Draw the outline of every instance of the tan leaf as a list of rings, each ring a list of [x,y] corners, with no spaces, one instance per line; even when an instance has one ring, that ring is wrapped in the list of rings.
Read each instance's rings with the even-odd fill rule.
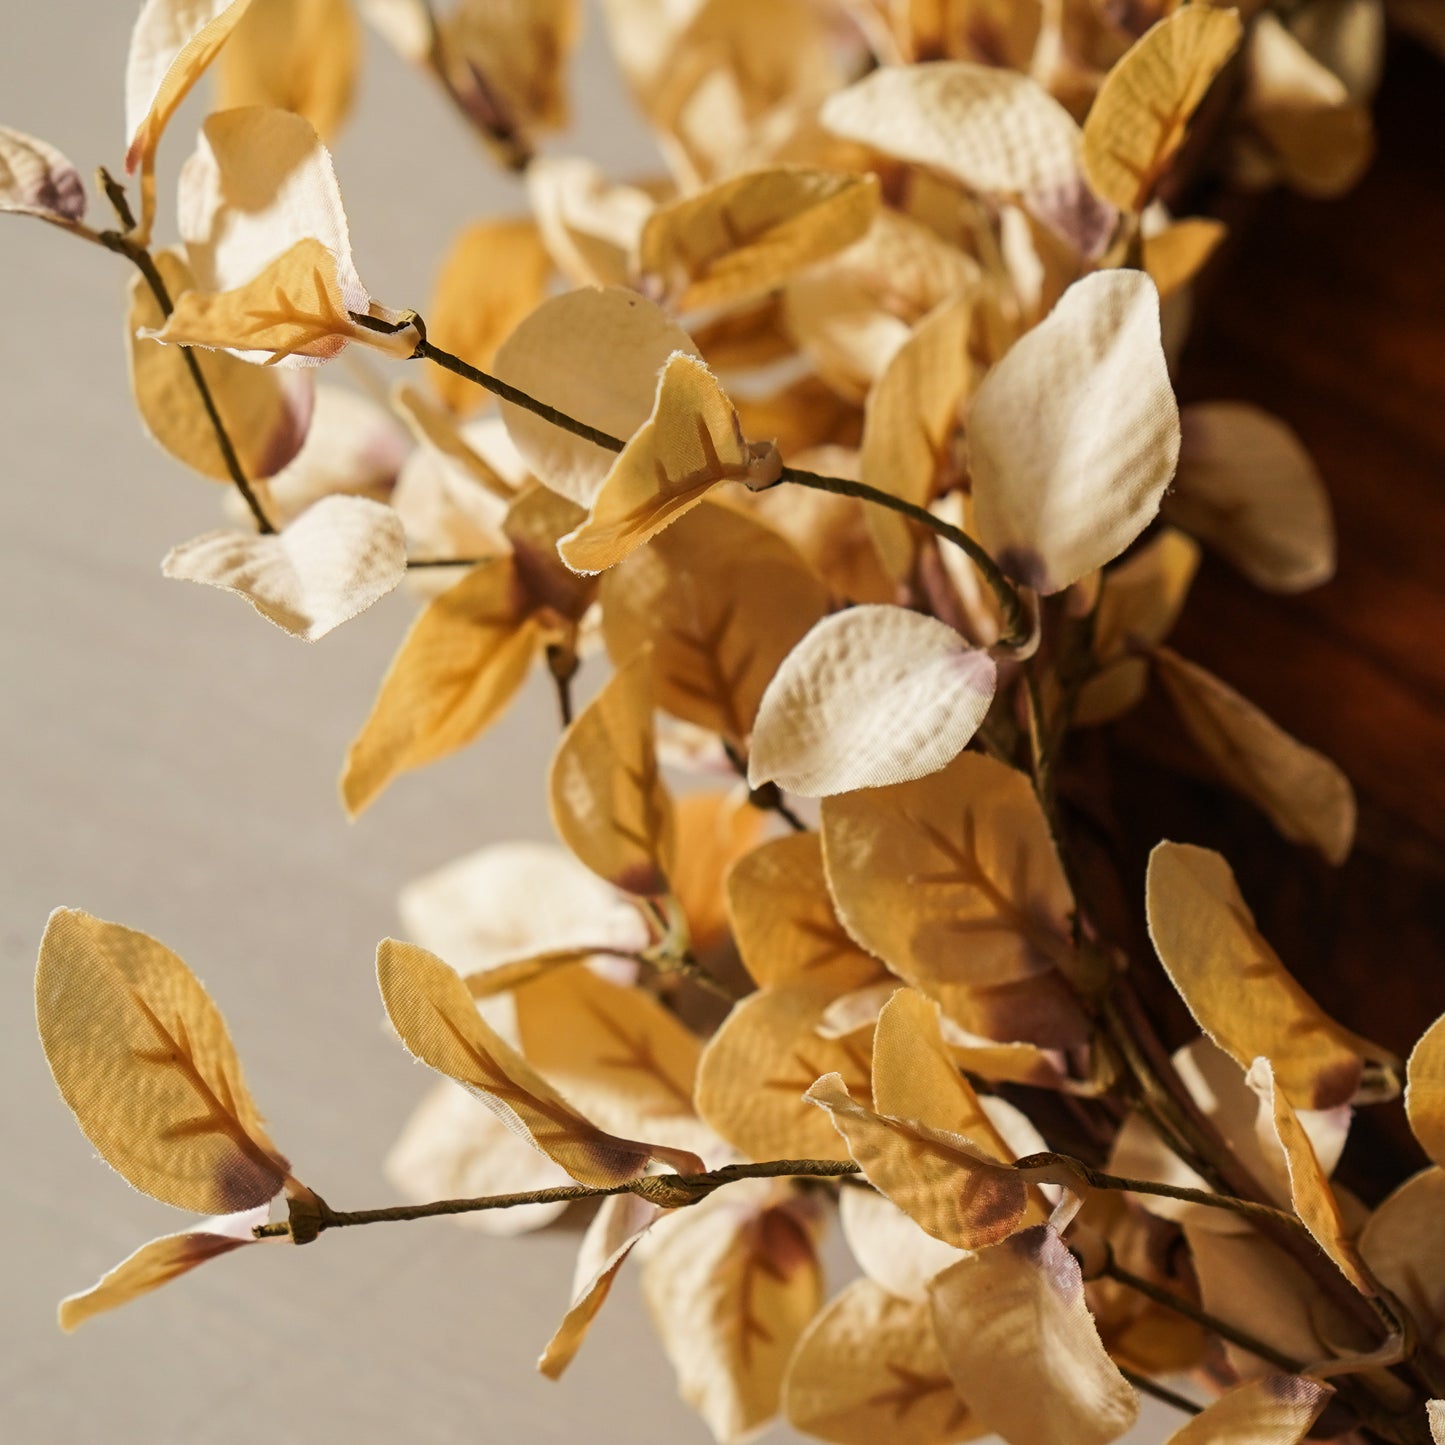
[[[674,863],[675,823],[671,798],[660,774],[655,750],[650,658],[644,653],[620,669],[565,733],[551,764],[548,786],[551,814],[556,831],[578,859],[600,877],[627,892],[649,897],[665,893]]]
[[[1185,5],[1158,22],[1137,41],[1107,75],[1091,107],[1083,129],[1082,161],[1089,183],[1097,193],[1124,211],[1142,211],[1186,136],[1189,122],[1217,74],[1241,42],[1242,26],[1237,11],[1204,5]]]
[[[340,297],[350,311],[367,312],[370,299],[355,269],[344,206],[331,157],[307,118],[283,110],[254,106],[211,114],[203,124],[195,151],[182,168],[178,188],[178,225],[199,291],[227,291],[244,287],[271,263],[302,242],[320,243],[330,254]]]
[[[1261,711],[1218,678],[1163,646],[1151,654],[1160,680],[1191,737],[1229,785],[1262,809],[1286,839],[1316,848],[1332,864],[1341,865],[1352,847],[1356,821],[1356,801],[1349,780],[1331,760],[1289,735]]]
[[[694,951],[701,956],[730,944],[730,927],[724,883],[735,862],[757,849],[766,829],[766,812],[750,804],[746,789],[734,787],[724,790],[709,790],[686,794],[677,800],[676,817],[678,834],[677,857],[670,883],[685,916]]]
[[[675,1370],[682,1398],[696,1409],[719,1442],[740,1440],[771,1419],[778,1411],[784,1374],[799,1337],[822,1303],[822,1276],[814,1245],[815,1224],[797,1193],[775,1181],[755,1180],[732,1185],[691,1209],[679,1212],[662,1225],[642,1269],[643,1291],[662,1344]]]
[[[546,297],[550,263],[534,222],[529,219],[489,220],[467,226],[452,241],[437,276],[428,311],[430,340],[481,369],[491,368],[499,346]],[[434,365],[430,370],[431,382],[446,405],[461,415],[476,411],[487,399],[487,393],[465,379]]]
[[[802,1337],[785,1381],[784,1406],[788,1420],[801,1431],[841,1445],[875,1445],[884,1439],[892,1445],[944,1445],[981,1438],[989,1429],[975,1418],[955,1388],[944,1363],[927,1303],[897,1298],[867,1279],[853,1282],[818,1315]]]
[[[581,287],[622,286],[629,280],[638,235],[656,203],[645,190],[613,183],[599,167],[584,158],[544,156],[535,157],[525,173],[526,189],[541,239],[554,265],[573,285]]]
[[[1150,934],[1164,967],[1203,1031],[1245,1070],[1261,1054],[1271,1059],[1282,1092],[1299,1109],[1323,1109],[1358,1100],[1391,1098],[1398,1089],[1398,1062],[1388,1052],[1349,1032],[1327,1016],[1292,977],[1259,932],[1226,860],[1214,851],[1165,841],[1153,850],[1148,868],[1147,909]]]
[[[481,1018],[463,980],[441,960],[417,946],[388,939],[379,944],[377,955],[378,980],[389,1018],[409,1053],[467,1088],[493,1110],[502,1121],[562,1167],[575,1181],[592,1187],[607,1188],[638,1178],[655,1159],[687,1173],[703,1172],[700,1160],[688,1153],[611,1135],[581,1115]]]
[[[530,479],[510,502],[503,520],[503,531],[511,548],[518,574],[533,605],[544,612],[552,622],[580,624],[596,599],[597,585],[592,579],[578,576],[563,564],[558,553],[559,540],[582,521],[584,514],[576,504]]]
[[[954,451],[961,408],[973,380],[968,341],[975,310],[973,296],[966,294],[946,300],[924,317],[887,365],[869,395],[865,415],[859,479],[872,487],[925,507],[940,489],[951,482],[957,465]],[[865,516],[887,571],[896,582],[908,579],[918,552],[918,528],[897,514],[871,506]]]
[[[957,1388],[982,1423],[1016,1445],[1104,1445],[1128,1431],[1138,1416],[1138,1398],[1107,1355],[1086,1302],[1080,1267],[1057,1234],[1047,1226],[1035,1226],[957,1263],[937,1277],[931,1289],[934,1325],[947,1368]]]
[[[492,1194],[531,1192],[571,1183],[564,1170],[512,1130],[493,1112],[463,1087],[449,1080],[441,1080],[428,1092],[411,1115],[385,1160],[385,1174],[403,1198],[419,1204],[446,1198],[474,1198]],[[508,1237],[545,1226],[566,1211],[565,1201],[479,1211],[452,1216],[458,1225],[489,1235]]]
[[[644,277],[657,278],[673,306],[684,311],[727,305],[772,289],[806,266],[847,246],[866,232],[879,206],[877,177],[788,166],[735,175],[706,189],[658,207],[643,224],[638,243],[638,267]]]
[[[574,1275],[573,1302],[536,1365],[540,1373],[553,1380],[560,1378],[570,1364],[610,1292],[611,1286],[627,1257],[663,1213],[662,1208],[635,1195],[627,1194],[605,1199],[584,1235]]]
[[[236,107],[260,105],[278,108],[304,116],[324,140],[332,139],[351,110],[360,52],[360,30],[349,0],[255,0],[224,51],[217,73],[216,109],[222,111]]]
[[[1142,249],[1144,268],[1155,282],[1162,304],[1195,279],[1222,243],[1227,232],[1224,223],[1210,218],[1192,217],[1174,222],[1155,235],[1143,237]]]
[[[1237,1385],[1171,1436],[1166,1445],[1299,1445],[1334,1394],[1333,1387],[1321,1381],[1301,1376],[1271,1374]]]
[[[888,976],[879,962],[853,942],[837,917],[824,875],[821,839],[812,831],[772,840],[739,860],[727,876],[728,909],[738,950],[754,981],[764,989],[800,982],[839,992],[864,987]]]
[[[154,157],[162,134],[172,115],[244,17],[251,0],[145,0],[130,37],[125,79],[125,115],[128,144],[124,165],[129,174],[140,170],[142,206],[139,239],[148,240],[155,209]]]
[[[362,612],[393,590],[406,574],[405,538],[400,520],[391,508],[361,497],[335,496],[321,499],[276,536],[219,531],[207,533],[172,549],[161,565],[167,578],[201,583],[240,595],[262,616],[293,636],[313,642]]]
[[[1148,660],[1138,652],[1158,644],[1170,633],[1185,603],[1200,561],[1200,549],[1187,535],[1168,527],[1103,575],[1094,626],[1094,656],[1097,670],[1079,692],[1073,720],[1081,726],[1111,721],[1130,709],[1143,697],[1148,685]]]
[[[1100,271],[1072,285],[1046,319],[1018,341],[980,386],[967,420],[975,519],[979,539],[1010,576],[1041,592],[1054,593],[1120,554],[1153,519],[1175,470],[1180,444],[1178,413],[1160,338],[1158,299],[1153,282],[1140,271]]]
[[[60,151],[43,141],[7,127],[0,127],[0,212],[30,214],[65,226],[83,220],[87,203],[83,183],[75,167]]]
[[[1178,477],[1163,507],[1169,520],[1215,548],[1256,585],[1271,592],[1297,593],[1328,581],[1335,569],[1335,533],[1328,495],[1318,471],[1296,434],[1285,423],[1246,403],[1215,402],[1192,405],[1181,413],[1183,440]]]
[[[886,66],[826,100],[821,115],[824,126],[836,134],[867,145],[897,159],[935,167],[962,182],[971,191],[986,194],[1017,194],[1067,183],[1078,172],[1079,128],[1065,109],[1031,78],[1010,70],[954,61],[910,66]]]
[[[654,406],[660,372],[674,352],[698,353],[689,336],[658,307],[627,288],[577,290],[545,301],[513,331],[496,353],[494,369],[499,378],[569,415],[625,442],[645,424]],[[614,453],[571,434],[508,402],[500,407],[510,435],[533,475],[582,507],[589,507],[616,460]]]
[[[872,1188],[845,1187],[840,1191],[838,1205],[840,1226],[849,1249],[865,1276],[892,1295],[926,1305],[928,1285],[934,1276],[961,1258],[962,1252],[925,1231],[885,1195]]]
[[[371,712],[349,749],[340,784],[345,805],[352,816],[364,809],[397,774],[430,763],[468,744],[493,722],[521,687],[539,644],[539,624],[527,613],[511,557],[502,557],[481,564],[427,606],[410,629],[382,682]]]
[[[826,989],[800,984],[763,990],[737,1004],[703,1051],[695,1098],[698,1113],[719,1135],[750,1159],[821,1158],[842,1160],[849,1157],[846,1146],[824,1112],[805,1101],[806,1092],[821,1075],[839,1071],[859,1098],[868,1098],[869,1062],[867,1034],[827,1040],[816,1029],[833,995]]]
[[[850,934],[903,978],[939,1001],[951,1016],[954,996],[968,988],[1033,978],[1068,960],[1073,900],[1032,788],[1026,776],[979,754],[963,753],[942,772],[925,780],[826,799],[821,812],[825,865],[838,912]]]
[[[205,476],[230,484],[231,475],[183,351],[158,344],[140,333],[163,326],[165,318],[143,277],[137,276],[131,282],[126,331],[132,393],[146,432],[172,457]],[[312,401],[310,377],[264,369],[225,353],[193,353],[245,476],[251,481],[271,477],[295,459],[308,433]],[[194,285],[193,275],[175,251],[160,251],[152,259],[173,297]]]
[[[1439,1246],[1439,1221],[1445,1205],[1445,1171],[1433,1166],[1414,1175],[1392,1192],[1370,1216],[1359,1236],[1359,1252],[1374,1277],[1397,1297],[1399,1303],[1408,1311],[1423,1344],[1438,1352],[1445,1340],[1445,1265]]]
[[[632,436],[598,489],[586,522],[559,542],[559,553],[572,570],[591,575],[612,566],[698,504],[714,486],[731,479],[762,487],[777,479],[781,461],[772,443],[751,445],[744,440],[738,417],[725,391],[703,362],[686,352],[674,353],[664,366],[651,416]]]
[[[252,1230],[268,1221],[269,1203],[252,1209],[209,1219],[203,1227],[156,1238],[133,1252],[88,1289],[61,1300],[57,1317],[61,1329],[69,1333],[96,1315],[131,1302],[200,1265],[240,1247],[257,1243]]]
[[[1421,1037],[1412,1051],[1408,1061],[1405,1102],[1411,1129],[1428,1156],[1438,1164],[1445,1159],[1445,1016],[1441,1016]]]
[[[600,587],[604,635],[610,655],[620,665],[651,644],[658,705],[675,716],[742,745],[751,732],[762,694],[788,651],[828,609],[828,590],[792,547],[767,526],[743,514],[705,502],[604,576]]]
[[[1260,1056],[1250,1067],[1246,1079],[1261,1100],[1261,1129],[1271,1128],[1285,1156],[1294,1210],[1318,1244],[1357,1290],[1372,1297],[1377,1291],[1358,1254],[1352,1236],[1311,1143],[1266,1058]]]
[[[170,344],[262,353],[269,357],[267,364],[317,365],[336,356],[350,341],[376,339],[351,320],[332,252],[318,240],[308,238],[297,243],[248,282],[233,290],[212,293],[191,290],[176,298],[175,309],[162,328],[142,334]]]
[[[948,624],[901,607],[866,604],[839,612],[818,623],[782,662],[762,698],[756,722],[748,776],[753,788],[770,781],[807,797],[827,796],[911,781],[937,772],[962,751],[987,715],[996,686],[996,667],[987,652],[974,648]]]
[[[104,1159],[134,1187],[180,1209],[217,1215],[255,1208],[275,1196],[288,1178],[287,1164],[266,1135],[220,1013],[195,976],[175,954],[150,936],[75,910],[58,908],[51,916],[40,949],[36,975],[36,1011],[42,1045],[56,1083],[81,1128]]]

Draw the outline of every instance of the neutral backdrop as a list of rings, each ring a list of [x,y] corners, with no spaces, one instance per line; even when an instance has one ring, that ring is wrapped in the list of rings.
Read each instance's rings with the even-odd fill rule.
[[[299,1172],[340,1208],[391,1201],[379,1162],[429,1080],[386,1035],[372,967],[375,942],[397,928],[394,899],[400,884],[489,841],[549,837],[540,788],[556,728],[551,695],[535,686],[478,748],[398,783],[354,826],[341,814],[335,782],[342,755],[417,604],[403,590],[315,647],[292,640],[222,593],[162,580],[158,562],[171,545],[219,524],[222,489],[185,473],[144,438],[128,398],[122,332],[125,263],[23,217],[0,225],[0,677],[4,828],[0,832],[0,1025],[0,1229],[5,1261],[0,1346],[0,1438],[22,1445],[239,1445],[243,1442],[705,1442],[708,1432],[679,1401],[630,1279],[625,1278],[565,1382],[550,1386],[531,1367],[565,1305],[578,1235],[562,1227],[515,1242],[491,1242],[440,1221],[340,1232],[303,1251],[279,1247],[231,1255],[67,1338],[55,1327],[55,1305],[147,1239],[185,1224],[184,1217],[134,1192],[95,1158],[52,1086],[34,1031],[31,985],[37,944],[51,908],[73,905],[155,934],[191,963],[226,1012],[254,1093]],[[423,305],[446,240],[466,221],[523,207],[522,198],[430,88],[368,36],[362,104],[335,149],[360,271],[375,296],[393,306]],[[9,0],[0,50],[0,122],[50,140],[87,173],[123,153],[121,83],[132,5],[66,0],[22,7]],[[582,150],[615,172],[653,168],[656,153],[618,90],[595,15],[575,74],[579,131],[551,148]],[[169,235],[174,169],[189,151],[199,110],[193,99],[163,144],[161,238]]]

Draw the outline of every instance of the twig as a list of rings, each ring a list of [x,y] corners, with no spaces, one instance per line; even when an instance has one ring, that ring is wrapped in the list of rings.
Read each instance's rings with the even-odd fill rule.
[[[748,798],[750,805],[764,811],[772,811],[780,817],[796,832],[808,832],[808,826],[786,801],[775,783],[769,782],[758,788],[750,788]],[[721,743],[728,761],[741,778],[746,780],[748,775],[747,761],[731,741],[723,737]]]
[[[1149,1377],[1122,1365],[1118,1365],[1119,1373],[1136,1389],[1186,1414],[1195,1415],[1202,1413],[1204,1407],[1184,1396],[1160,1384]]]

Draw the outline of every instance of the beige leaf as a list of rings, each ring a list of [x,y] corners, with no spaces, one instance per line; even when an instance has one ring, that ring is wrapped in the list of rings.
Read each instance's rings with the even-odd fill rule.
[[[330,255],[340,296],[350,311],[366,312],[370,299],[354,265],[346,216],[331,156],[306,118],[280,109],[254,106],[212,114],[203,124],[196,149],[182,168],[178,189],[178,224],[198,289],[207,293],[242,288],[273,262],[302,242],[319,243]]]
[[[232,477],[183,351],[161,345],[141,334],[163,326],[165,317],[144,279],[138,275],[131,282],[126,334],[132,392],[141,420],[150,436],[175,459],[205,476],[230,484]],[[260,368],[227,353],[193,353],[245,476],[252,481],[271,477],[295,459],[309,431],[312,400],[311,377]],[[158,272],[172,296],[191,288],[195,278],[175,251],[159,251],[153,257]]]
[[[1428,1420],[1432,1441],[1437,1445],[1445,1445],[1445,1401],[1437,1400],[1432,1400],[1427,1403]]]
[[[645,190],[613,183],[595,163],[578,157],[536,156],[525,173],[526,190],[541,238],[554,265],[576,287],[621,286],[628,281],[638,236],[655,203]]]
[[[1321,1381],[1301,1376],[1271,1374],[1237,1385],[1171,1436],[1166,1445],[1300,1445],[1334,1393],[1333,1387]]]
[[[56,1083],[81,1128],[104,1159],[134,1187],[180,1209],[217,1215],[256,1208],[276,1195],[288,1178],[287,1164],[266,1135],[220,1013],[193,974],[175,954],[150,936],[75,910],[58,908],[51,916],[40,949],[36,975],[36,1011],[42,1045]]]
[[[831,132],[865,144],[895,158],[941,169],[971,190],[982,194],[1016,194],[1055,187],[1069,181],[1078,172],[1079,128],[1065,109],[1031,78],[1007,69],[956,61],[882,68],[826,100],[820,117]]]
[[[140,171],[142,204],[139,240],[148,241],[155,210],[154,158],[161,136],[173,114],[243,18],[252,0],[146,0],[131,34],[125,74],[125,110],[128,145],[124,164],[128,173]]]
[[[494,367],[497,377],[569,415],[625,442],[641,428],[653,410],[660,372],[675,351],[699,354],[688,336],[663,310],[632,291],[615,286],[604,290],[579,290],[547,300],[513,331],[497,351]],[[534,476],[583,507],[589,507],[615,462],[614,453],[571,434],[510,403],[501,404],[509,434]]]
[[[1024,775],[980,754],[962,753],[942,772],[921,781],[826,799],[821,813],[825,864],[839,914],[851,935],[907,981],[939,1001],[950,1015],[955,994],[968,988],[1034,978],[1068,960],[1072,898],[1032,787]]]
[[[1261,1100],[1261,1130],[1271,1128],[1284,1154],[1294,1210],[1318,1244],[1357,1290],[1372,1297],[1378,1291],[1358,1255],[1352,1236],[1311,1143],[1266,1058],[1260,1056],[1249,1068],[1246,1080]]]
[[[655,748],[650,658],[644,653],[620,669],[566,731],[552,761],[548,784],[550,809],[556,831],[578,859],[600,877],[624,891],[643,896],[663,895],[674,863],[675,823],[671,798],[660,774]]]
[[[489,520],[504,513],[505,506],[518,494],[514,485],[482,456],[474,442],[477,426],[465,427],[453,412],[433,402],[418,386],[399,381],[393,388],[390,399],[393,407],[421,447],[432,451],[453,465],[448,471],[458,471],[488,495],[486,501],[476,497],[476,509],[484,507]],[[461,511],[472,511],[473,507],[462,504]]]
[[[224,51],[218,68],[216,109],[221,111],[244,106],[261,105],[279,108],[303,116],[324,140],[334,136],[351,109],[360,54],[360,30],[349,0],[255,0]]]
[[[826,796],[911,781],[937,772],[964,749],[989,711],[996,683],[995,662],[945,623],[901,607],[866,604],[837,613],[818,623],[784,660],[764,694],[757,716],[748,776],[753,788],[770,781],[805,796]]]
[[[1078,726],[1110,722],[1140,702],[1148,686],[1148,661],[1139,651],[1160,644],[1173,628],[1186,600],[1200,561],[1200,549],[1187,535],[1168,527],[1103,575],[1095,617],[1093,650],[1097,669],[1080,690],[1073,717]]]
[[[571,1183],[564,1170],[505,1125],[497,1115],[463,1087],[449,1080],[441,1080],[424,1096],[385,1159],[385,1174],[403,1198],[419,1204],[446,1198],[474,1198],[492,1194],[531,1192]],[[452,1216],[458,1225],[492,1236],[508,1237],[545,1226],[566,1211],[565,1201],[480,1211]]]
[[[735,175],[703,191],[659,206],[645,221],[638,241],[638,267],[644,277],[657,278],[673,306],[688,311],[730,304],[772,289],[806,266],[851,244],[866,232],[879,206],[877,177],[788,166]]]
[[[540,1373],[553,1380],[559,1379],[574,1358],[606,1298],[626,1258],[664,1212],[659,1206],[634,1195],[626,1194],[605,1199],[584,1235],[575,1271],[572,1303],[536,1365]]]
[[[157,1238],[140,1247],[88,1289],[61,1300],[57,1317],[61,1329],[69,1333],[96,1315],[131,1302],[200,1265],[240,1247],[257,1243],[252,1230],[268,1221],[269,1203],[252,1209],[207,1220],[203,1227]]]
[[[534,222],[529,219],[489,220],[467,226],[455,237],[444,258],[435,283],[428,312],[430,340],[479,368],[490,368],[501,344],[546,297],[550,263]],[[487,393],[465,379],[434,365],[430,370],[431,382],[446,405],[459,415],[476,411],[487,399]]]
[[[1083,129],[1082,161],[1089,183],[1097,193],[1124,211],[1141,212],[1186,137],[1189,122],[1218,73],[1240,43],[1243,28],[1237,11],[1203,5],[1185,5],[1157,23],[1137,41],[1107,75],[1091,107]]]
[[[822,1302],[822,1276],[814,1245],[815,1224],[796,1192],[777,1182],[758,1180],[733,1185],[663,1223],[642,1269],[643,1291],[662,1344],[675,1370],[682,1398],[698,1411],[719,1442],[741,1440],[771,1419],[779,1409],[783,1378],[795,1346]]]
[[[803,984],[762,990],[737,1004],[703,1051],[695,1097],[698,1113],[724,1139],[749,1158],[849,1158],[847,1148],[823,1111],[810,1106],[803,1096],[823,1074],[841,1072],[849,1088],[861,1098],[868,1098],[870,1066],[866,1033],[826,1040],[816,1028],[833,996],[830,991]]]
[[[728,909],[737,948],[754,981],[764,989],[800,982],[839,992],[861,988],[887,977],[882,965],[852,941],[837,917],[824,875],[821,839],[811,831],[772,840],[739,860],[727,876]]]
[[[1296,434],[1285,423],[1246,403],[1215,402],[1191,405],[1180,414],[1183,437],[1178,477],[1163,507],[1169,520],[1215,548],[1256,585],[1271,592],[1297,593],[1328,581],[1335,569],[1335,533],[1328,495],[1318,471]]]
[[[648,420],[633,435],[598,489],[586,522],[560,541],[558,551],[570,569],[588,575],[610,568],[699,503],[711,488],[729,479],[763,487],[776,479],[782,462],[771,442],[752,446],[744,440],[738,417],[725,391],[703,362],[683,351],[668,358],[659,382],[655,404]]]
[[[1017,342],[981,385],[967,420],[975,519],[979,539],[1010,576],[1041,592],[1054,593],[1119,555],[1153,519],[1175,470],[1180,444],[1178,413],[1160,338],[1158,299],[1153,282],[1140,271],[1098,271],[1071,286],[1047,318]]]
[[[960,1258],[962,1252],[927,1233],[884,1194],[872,1188],[845,1187],[840,1191],[838,1205],[840,1226],[849,1249],[865,1276],[893,1295],[926,1305],[928,1285],[932,1278]]]
[[[1441,1016],[1419,1039],[1408,1060],[1405,1102],[1411,1129],[1428,1156],[1438,1164],[1445,1159],[1445,1016]]]
[[[351,340],[377,341],[377,334],[364,330],[351,320],[332,252],[318,240],[308,238],[297,243],[248,282],[236,289],[213,293],[191,290],[176,298],[175,308],[163,328],[142,334],[170,344],[267,354],[267,364],[317,365],[336,356]],[[388,346],[399,354],[409,354],[414,337],[404,345]]]
[[[1174,222],[1153,236],[1145,236],[1142,243],[1142,256],[1144,267],[1156,284],[1162,304],[1194,280],[1224,240],[1227,230],[1224,223],[1210,218],[1192,217]]]
[[[791,545],[760,521],[706,501],[603,576],[600,590],[604,635],[611,658],[620,665],[650,644],[658,705],[675,716],[742,745],[751,732],[762,695],[785,655],[827,611],[828,591]]]
[[[981,1422],[1015,1445],[1104,1445],[1128,1431],[1138,1416],[1138,1398],[1107,1355],[1086,1302],[1080,1267],[1055,1231],[1038,1225],[959,1262],[937,1277],[931,1289],[934,1325],[947,1368],[957,1388]]]
[[[0,127],[0,211],[30,214],[65,226],[83,220],[87,203],[83,183],[74,165],[59,151],[45,142],[7,127]]]
[[[638,1178],[655,1159],[688,1174],[702,1172],[701,1161],[689,1153],[611,1135],[581,1115],[481,1019],[464,981],[440,959],[413,944],[386,939],[377,947],[378,980],[389,1018],[409,1053],[469,1089],[502,1120],[585,1186],[607,1188]]]
[[[841,1445],[944,1445],[981,1438],[989,1429],[974,1417],[955,1388],[942,1358],[928,1303],[897,1298],[867,1279],[853,1282],[818,1315],[801,1338],[784,1386],[784,1407],[788,1420],[801,1431]]]
[[[1353,845],[1357,803],[1349,781],[1332,761],[1288,734],[1245,698],[1212,674],[1163,646],[1151,654],[1160,680],[1191,737],[1229,785],[1262,809],[1286,839],[1314,847],[1334,866],[1343,863]]]
[[[966,294],[946,300],[924,317],[887,365],[869,395],[865,415],[859,479],[874,488],[926,507],[939,489],[951,482],[957,465],[954,451],[961,408],[973,380],[968,341],[975,310],[973,296]],[[909,579],[918,553],[918,528],[893,511],[871,506],[865,516],[886,569],[896,582]]]
[[[340,785],[346,808],[355,817],[397,774],[439,759],[469,743],[498,717],[523,683],[540,641],[538,622],[528,614],[511,557],[502,557],[481,564],[427,606],[410,629],[382,682],[371,712],[349,749]]]
[[[1433,1166],[1413,1175],[1391,1193],[1372,1214],[1359,1235],[1359,1252],[1374,1277],[1396,1296],[1413,1321],[1423,1345],[1438,1352],[1445,1341],[1445,1265],[1439,1246],[1439,1221],[1445,1205],[1445,1171]]]
[[[1327,1016],[1292,977],[1259,932],[1226,860],[1214,851],[1165,841],[1153,850],[1148,868],[1147,907],[1149,932],[1164,967],[1203,1031],[1245,1070],[1262,1054],[1272,1061],[1281,1090],[1294,1106],[1305,1109],[1329,1108],[1356,1100],[1388,1099],[1398,1091],[1398,1062],[1389,1053],[1349,1032]]]
[[[206,533],[171,550],[161,565],[165,577],[210,585],[243,597],[259,614],[293,636],[314,642],[363,611],[394,589],[406,574],[405,539],[400,519],[390,507],[358,496],[334,496],[321,499],[276,536],[220,531]]]

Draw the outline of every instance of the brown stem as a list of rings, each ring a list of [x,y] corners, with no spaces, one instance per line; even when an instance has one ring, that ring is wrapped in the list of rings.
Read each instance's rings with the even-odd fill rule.
[[[1188,1415],[1199,1415],[1204,1407],[1148,1377],[1125,1366],[1118,1365],[1119,1373],[1136,1389]]]

